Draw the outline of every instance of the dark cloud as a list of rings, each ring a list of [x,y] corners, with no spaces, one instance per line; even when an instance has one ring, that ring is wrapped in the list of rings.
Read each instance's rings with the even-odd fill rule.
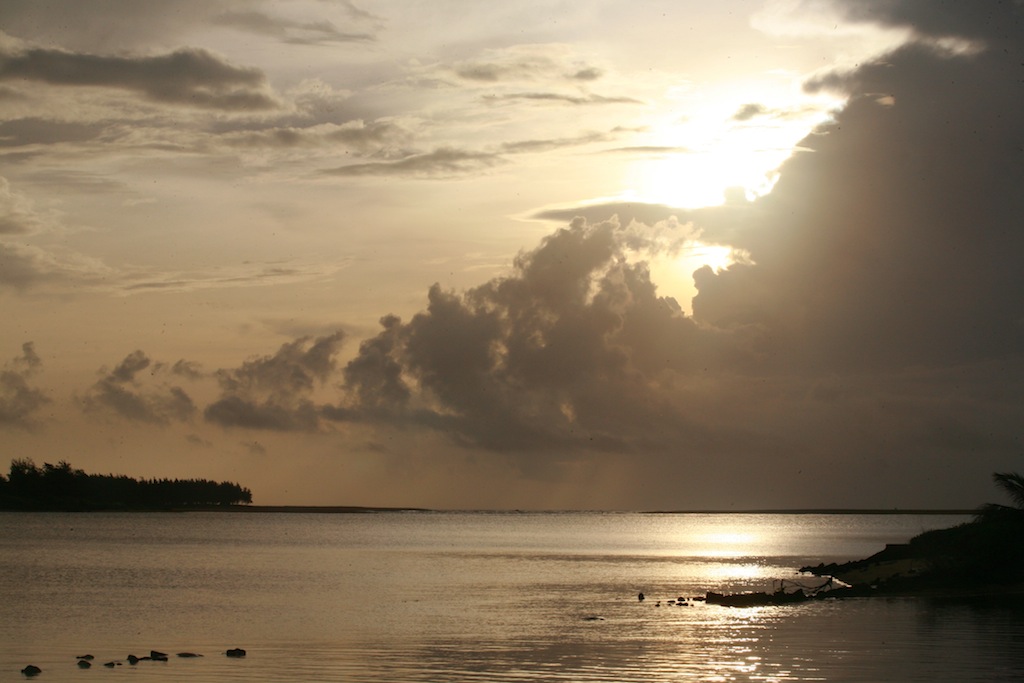
[[[6,178],[0,176],[0,235],[26,234],[40,231],[46,226],[46,221],[36,212],[30,199],[11,188]],[[7,279],[0,273],[0,282]],[[0,253],[0,259],[5,258]],[[13,255],[7,258],[13,259]]]
[[[606,96],[595,94],[574,94],[550,92],[519,92],[517,93],[492,94],[483,96],[484,101],[494,102],[523,100],[561,103],[575,105],[640,104],[644,103],[634,98],[622,96]]]
[[[344,176],[403,175],[430,177],[447,177],[485,170],[504,163],[502,157],[495,153],[444,147],[431,152],[411,155],[394,161],[383,161],[351,164],[320,172],[325,175]]]
[[[533,47],[498,51],[478,59],[465,61],[454,65],[453,70],[462,79],[486,83],[494,83],[514,81],[559,80],[563,79],[571,81],[591,81],[599,79],[603,74],[602,70],[594,66],[566,63],[563,55],[555,53],[545,54],[542,47]]]
[[[171,369],[172,374],[179,375],[194,380],[202,378],[204,375],[199,364],[195,362],[182,359],[174,363]]]
[[[190,445],[203,448],[211,448],[214,444],[206,439],[205,439],[198,435],[194,434],[188,434],[185,438]]]
[[[51,401],[42,391],[31,386],[28,380],[41,369],[42,361],[36,353],[32,342],[27,342],[22,345],[22,355],[8,362],[0,372],[0,427],[16,427],[24,429],[35,426],[35,415],[40,409]]]
[[[80,400],[81,409],[89,413],[103,413],[112,414],[131,421],[162,425],[178,421],[187,421],[194,416],[197,409],[188,394],[178,386],[161,385],[151,389],[136,376],[148,369],[153,376],[163,369],[162,365],[152,363],[151,359],[141,350],[136,350],[127,356],[111,370],[105,371],[102,378],[96,382]]]
[[[410,390],[402,377],[402,365],[393,357],[401,342],[400,334],[403,327],[399,318],[389,315],[381,319],[380,323],[384,330],[376,336],[361,343],[358,356],[347,364],[344,370],[345,385],[354,396],[356,403],[365,409],[376,410],[382,408],[404,408],[411,394]]]
[[[216,17],[214,23],[258,34],[272,37],[287,43],[302,44],[324,44],[373,41],[374,37],[371,33],[363,32],[342,31],[329,21],[301,22],[272,16],[256,10],[227,12]]]
[[[927,38],[956,38],[981,41],[990,48],[1002,50],[1011,48],[1019,52],[1024,45],[1024,26],[1021,3],[1011,0],[979,0],[961,3],[935,3],[928,0],[865,0],[856,2],[843,2],[838,6],[848,20],[909,28],[918,35]]]
[[[245,442],[241,442],[241,446],[252,455],[259,456],[263,456],[267,455],[267,448],[258,441],[247,441]]]
[[[649,146],[636,146],[620,147],[603,150],[602,153],[623,154],[629,154],[649,156],[653,155],[656,156],[692,153],[693,150],[685,147],[663,146]],[[614,210],[610,213],[615,214]]]
[[[503,143],[500,150],[509,153],[535,153],[601,142],[611,138],[607,133],[584,133],[577,136],[561,138],[525,140]]]
[[[595,67],[587,67],[579,70],[572,74],[572,80],[591,81],[596,80],[602,77],[603,71]]]
[[[736,121],[748,121],[759,116],[763,116],[769,112],[768,108],[761,104],[755,103],[749,103],[741,106],[734,114],[732,119]]]
[[[812,107],[802,107],[778,109],[774,109],[758,103],[748,103],[743,105],[735,112],[731,118],[734,122],[745,123],[760,118],[769,118],[779,120],[795,119],[806,115],[817,113]]]
[[[202,49],[180,49],[168,54],[153,56],[108,56],[71,52],[55,49],[34,48],[0,54],[0,81],[36,81],[54,85],[77,87],[108,87],[136,92],[156,102],[230,111],[263,110],[278,107],[268,88],[264,74],[256,69],[237,67]]]
[[[40,279],[41,275],[38,269],[30,257],[17,247],[0,242],[0,286],[9,287],[16,290],[24,290]]]
[[[40,144],[57,144],[69,142],[83,142],[93,140],[100,136],[105,130],[105,125],[61,121],[36,117],[29,117],[0,122],[0,147],[16,147]]]
[[[231,132],[223,136],[224,141],[231,145],[246,148],[280,148],[284,149],[299,148],[323,149],[326,145],[341,145],[363,153],[374,153],[394,148],[412,139],[409,131],[393,122],[383,121],[366,122],[357,120],[340,125],[293,126]]]
[[[46,169],[23,173],[21,177],[26,183],[30,183],[34,186],[44,188],[48,191],[76,192],[92,195],[100,193],[123,193],[131,191],[127,183],[113,179],[103,174],[86,170],[64,169]],[[104,135],[102,139],[104,143],[110,141],[111,137]]]
[[[773,341],[763,349],[784,364],[837,368],[868,368],[916,363],[971,362],[1024,349],[1024,302],[1018,294],[1024,287],[1018,255],[1024,247],[1024,198],[1018,190],[1024,183],[1024,133],[1016,123],[1024,117],[1024,92],[1020,84],[1020,64],[1001,50],[957,56],[922,45],[911,45],[848,74],[833,74],[810,83],[809,88],[829,87],[849,92],[850,102],[834,121],[800,144],[809,151],[786,162],[774,192],[743,212],[730,209],[703,214],[704,235],[746,250],[754,263],[718,273],[699,272],[694,310],[698,319],[720,327],[747,324],[762,325]],[[890,101],[879,103],[879,92],[889,93]]]
[[[611,139],[612,133],[590,132],[571,137],[512,141],[499,144],[495,151],[466,150],[453,148],[442,148],[429,153],[413,154],[394,160],[356,163],[321,172],[327,175],[354,176],[367,175],[393,175],[433,177],[452,177],[477,172],[506,163],[508,155],[538,153],[559,149],[586,145]]]
[[[18,89],[7,86],[0,86],[0,102],[7,102],[24,101],[26,98],[24,93]]]
[[[62,252],[51,252],[36,246],[0,241],[0,288],[8,288],[20,292],[43,288],[49,285],[60,285],[73,284],[77,286],[106,286],[111,272],[97,261],[74,253]]]
[[[124,292],[163,291],[184,291],[200,289],[263,286],[274,284],[307,280],[318,277],[329,271],[320,266],[303,265],[291,267],[247,262],[226,272],[191,273],[184,277],[182,273],[165,274],[163,279],[154,279],[150,273],[118,273],[116,279],[118,288]]]
[[[247,361],[237,368],[220,370],[216,373],[222,396],[204,410],[205,420],[224,426],[283,431],[315,431],[319,429],[321,410],[311,398],[314,389],[328,380],[335,371],[335,357],[344,339],[342,331],[316,338],[305,337],[285,344],[272,356],[264,356]]]
[[[621,223],[627,225],[635,221],[644,224],[651,225],[674,216],[682,218],[692,213],[683,209],[660,204],[651,204],[640,202],[613,202],[579,206],[571,206],[564,208],[551,208],[540,210],[531,215],[534,219],[567,222],[577,217],[583,218],[590,223],[599,223],[616,216]]]
[[[39,43],[64,45],[83,50],[103,49],[113,44],[125,49],[146,47],[208,20],[212,13],[223,11],[223,3],[206,0],[164,0],[158,3],[139,3],[120,0],[95,0],[85,3],[74,0],[59,0],[43,3],[32,0],[4,0],[0,5],[0,25],[6,33]]]

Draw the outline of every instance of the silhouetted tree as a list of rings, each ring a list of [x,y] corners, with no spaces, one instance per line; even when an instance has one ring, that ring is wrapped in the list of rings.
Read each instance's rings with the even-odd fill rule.
[[[989,503],[980,507],[977,513],[977,519],[982,522],[986,521],[990,522],[1005,521],[1024,523],[1024,476],[1018,473],[1013,472],[1009,473],[993,473],[993,479],[997,486],[1005,492],[1013,502],[1013,506],[1009,506],[995,503]]]
[[[160,479],[138,480],[122,475],[104,475],[88,474],[62,460],[56,466],[46,462],[40,470],[31,459],[16,459],[11,461],[10,476],[5,480],[0,476],[0,507],[12,509],[145,509],[216,505],[251,504],[252,498],[251,490],[232,482],[218,482],[202,479]]]

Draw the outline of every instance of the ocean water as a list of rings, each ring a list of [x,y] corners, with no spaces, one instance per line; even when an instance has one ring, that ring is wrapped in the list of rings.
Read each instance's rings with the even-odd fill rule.
[[[818,579],[795,574],[800,565],[864,557],[925,530],[964,522],[963,516],[530,513],[231,514],[227,513],[0,513],[0,681],[24,680],[19,670],[31,663],[44,669],[37,681],[358,681],[375,683],[501,681],[1024,681],[1024,617],[1020,605],[910,599],[859,599],[740,609],[694,603],[680,607],[667,601],[713,591],[770,590],[779,578],[816,586]],[[128,654],[144,655],[153,649],[172,654],[168,662],[125,663]],[[93,668],[79,671],[74,656],[95,654]],[[247,650],[245,659],[227,658],[223,652],[236,646]],[[205,655],[195,659],[175,658],[183,650]]]

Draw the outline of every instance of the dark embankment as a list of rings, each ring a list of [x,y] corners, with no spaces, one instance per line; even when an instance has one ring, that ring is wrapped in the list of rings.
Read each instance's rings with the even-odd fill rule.
[[[954,527],[926,532],[915,537],[905,544],[891,545],[868,558],[852,562],[824,564],[801,569],[819,576],[832,576],[853,587],[831,591],[833,597],[869,595],[936,595],[951,596],[1024,595],[1024,516],[1011,510],[1003,514],[981,515],[974,521]]]

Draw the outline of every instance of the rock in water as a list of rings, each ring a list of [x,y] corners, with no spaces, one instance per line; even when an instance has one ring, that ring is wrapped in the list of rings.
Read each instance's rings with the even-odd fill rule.
[[[77,665],[79,668],[86,669],[91,667],[91,662],[87,660],[82,659],[77,662]]]
[[[40,674],[42,670],[38,667],[34,665],[29,665],[21,670],[21,673],[26,676],[32,677]]]
[[[230,657],[234,657],[238,658],[246,656],[246,651],[241,648],[234,648],[226,651],[226,656]]]

